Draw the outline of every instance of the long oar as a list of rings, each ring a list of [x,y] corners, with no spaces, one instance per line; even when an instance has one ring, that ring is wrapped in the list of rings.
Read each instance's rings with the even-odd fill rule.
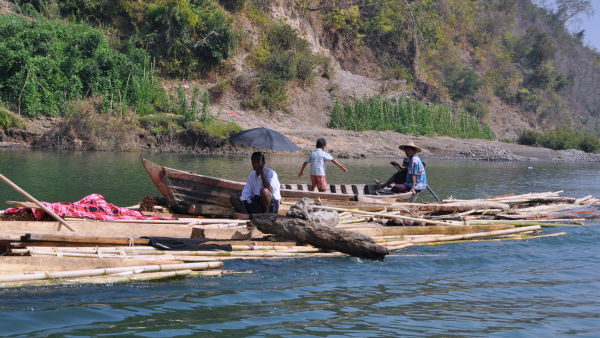
[[[34,203],[59,222],[58,230],[60,230],[61,224],[66,226],[70,231],[76,232],[73,228],[68,225],[66,221],[49,209],[36,199],[32,196],[3,175],[0,173],[0,179],[1,179],[18,192],[20,193]]]
[[[427,187],[428,190],[433,196],[437,201],[441,201],[440,199],[430,187],[428,184]]]

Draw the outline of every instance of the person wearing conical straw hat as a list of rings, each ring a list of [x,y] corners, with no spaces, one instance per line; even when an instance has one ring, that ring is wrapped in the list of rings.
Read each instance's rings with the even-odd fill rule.
[[[395,162],[391,164],[400,169],[396,174],[395,174],[384,184],[379,183],[379,181],[374,181],[382,188],[392,183],[396,183],[392,188],[392,192],[396,193],[409,192],[409,191],[414,194],[419,192],[427,187],[426,174],[424,164],[417,154],[423,150],[412,142],[400,145],[399,149],[403,150],[408,159],[406,167],[400,166]],[[398,183],[397,178],[404,175],[403,169],[406,169],[404,183]]]

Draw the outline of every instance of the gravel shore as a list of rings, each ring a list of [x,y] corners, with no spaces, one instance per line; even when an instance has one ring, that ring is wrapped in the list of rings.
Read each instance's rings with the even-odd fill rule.
[[[300,147],[300,154],[305,155],[314,150],[316,139],[322,137],[327,140],[327,151],[339,158],[399,157],[403,154],[398,146],[412,141],[423,149],[422,157],[429,159],[495,161],[511,161],[600,162],[600,155],[587,153],[573,149],[560,151],[539,147],[534,147],[505,142],[476,139],[465,139],[442,136],[417,136],[402,134],[392,131],[364,131],[360,132],[328,128],[322,125],[316,125],[281,113],[265,114],[240,113],[233,115],[224,114],[227,120],[235,122],[245,129],[261,126],[277,130],[288,137]],[[42,135],[56,127],[57,121],[41,118],[41,122],[50,124],[47,128],[34,128],[37,119],[27,123],[28,131],[5,131],[0,134],[0,149],[24,150],[30,148]],[[215,154],[246,154],[255,150],[227,143],[217,148],[187,147],[176,142],[166,144],[161,147],[145,148],[141,144],[139,151]]]
[[[252,128],[260,126],[274,129],[286,135],[300,147],[302,152],[307,154],[314,149],[316,139],[322,137],[326,139],[328,151],[339,158],[395,157],[403,155],[398,146],[411,141],[423,148],[423,157],[430,159],[455,160],[504,161],[555,161],[560,162],[575,161],[600,162],[600,155],[587,153],[573,149],[559,151],[546,148],[527,146],[518,144],[478,139],[465,139],[442,136],[415,136],[389,131],[364,131],[360,132],[328,128],[312,124],[281,114],[273,114],[264,118],[259,115],[238,115],[230,119],[245,128]]]

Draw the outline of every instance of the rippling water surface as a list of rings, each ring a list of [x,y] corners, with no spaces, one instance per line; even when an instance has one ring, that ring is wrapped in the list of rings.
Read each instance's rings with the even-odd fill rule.
[[[394,252],[380,262],[345,257],[324,258],[225,261],[225,269],[250,270],[254,273],[125,284],[8,289],[0,290],[0,330],[3,336],[52,336],[133,335],[149,337],[176,336],[396,336],[400,335],[543,336],[569,335],[600,336],[600,230],[598,219],[583,227],[545,228],[544,233],[566,231],[566,236],[514,241],[487,241],[449,245],[413,247]],[[142,196],[158,194],[142,168],[139,154],[26,152],[0,152],[0,172],[43,201],[74,201],[92,192],[101,193],[111,202],[121,205],[134,205]],[[509,192],[520,193],[564,190],[564,195],[578,197],[589,195],[600,196],[600,168],[593,164],[451,162],[447,161],[426,161],[430,184],[438,195],[465,198],[492,196]],[[159,164],[242,181],[251,169],[247,157],[147,155]],[[333,165],[328,170],[328,181],[357,183],[386,178],[393,172],[388,159],[366,160],[339,159],[351,171],[346,175]],[[308,181],[296,177],[303,159],[299,157],[268,158],[268,165],[277,170],[283,182]],[[24,199],[3,184],[0,189],[2,201]]]

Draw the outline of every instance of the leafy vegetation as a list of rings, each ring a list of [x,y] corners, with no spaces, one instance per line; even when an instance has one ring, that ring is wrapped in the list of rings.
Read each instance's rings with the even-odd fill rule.
[[[369,98],[364,97],[345,104],[337,102],[331,114],[330,127],[360,131],[365,130],[393,130],[403,133],[418,135],[440,135],[467,138],[476,138],[493,139],[493,135],[487,125],[483,125],[474,117],[461,110],[453,113],[449,107],[441,105],[429,105],[421,101],[399,98],[397,102],[379,97]]]
[[[70,24],[42,19],[33,21],[12,15],[2,15],[0,19],[0,57],[3,61],[0,65],[0,99],[14,107],[17,112],[26,116],[35,116],[44,115],[57,116],[63,111],[67,102],[71,100],[99,95],[103,96],[102,109],[107,110],[120,106],[135,103],[138,99],[134,84],[143,81],[145,53],[132,47],[127,49],[126,53],[120,53],[111,49],[100,32],[87,26]]]
[[[36,20],[29,20],[13,15],[2,15],[0,19],[0,55],[4,61],[0,65],[0,99],[19,114],[30,117],[43,115],[54,116],[66,115],[74,119],[70,125],[79,126],[87,130],[97,130],[89,126],[94,120],[85,119],[76,111],[70,103],[82,100],[92,100],[95,111],[122,114],[132,111],[139,116],[153,115],[141,120],[141,124],[158,133],[163,133],[183,128],[185,123],[197,120],[208,125],[214,123],[208,109],[209,105],[208,92],[201,97],[199,89],[195,89],[189,101],[180,87],[175,98],[165,91],[147,53],[129,44],[124,47],[124,53],[112,49],[101,32],[86,25],[66,23],[58,20],[51,20],[41,17]],[[3,112],[1,118],[6,126],[17,125],[18,121]],[[154,116],[161,113],[173,114],[182,118],[158,117]],[[93,112],[86,108],[88,114]]]
[[[0,127],[7,128],[15,127],[16,128],[23,128],[26,126],[25,125],[22,119],[4,107],[0,105]]]
[[[159,134],[178,132],[191,128],[219,133],[215,117],[209,113],[210,100],[219,100],[231,87],[241,94],[243,107],[250,109],[286,110],[289,86],[310,86],[317,72],[327,79],[333,75],[328,58],[313,55],[308,44],[293,28],[281,21],[275,22],[271,0],[34,0],[14,0],[16,15],[0,15],[0,100],[9,110],[25,117],[66,115],[77,123],[79,102],[93,104],[85,111],[132,120]],[[405,80],[407,89],[430,102],[451,102],[449,106],[465,108],[456,112],[439,105],[427,105],[411,100],[384,103],[380,98],[358,100],[346,105],[337,104],[331,121],[340,127],[355,129],[389,129],[418,134],[475,135],[462,137],[491,137],[483,121],[498,109],[520,110],[524,120],[549,128],[566,124],[585,131],[587,136],[576,141],[573,132],[562,130],[549,136],[522,135],[524,141],[560,147],[574,144],[582,149],[595,149],[595,136],[600,128],[600,88],[592,77],[600,68],[599,55],[581,45],[585,31],[571,33],[565,28],[592,9],[589,0],[534,1],[526,0],[430,0],[401,1],[393,0],[296,0],[297,9],[321,13],[322,22],[331,35],[323,41],[344,67],[351,63],[370,62],[383,78]],[[166,77],[213,83],[207,92],[198,88],[187,90],[183,85],[163,87]],[[237,72],[238,60],[231,60],[236,48],[249,56],[243,63],[241,74]],[[8,124],[10,119],[0,108],[0,123]],[[335,88],[333,80],[327,88]]]
[[[584,132],[578,133],[570,129],[560,128],[544,133],[540,133],[530,130],[524,130],[519,137],[517,141],[520,144],[537,146],[541,146],[557,150],[574,149],[592,153],[600,153],[600,140],[597,136],[590,132]]]
[[[140,44],[145,46],[150,54],[158,59],[162,69],[169,75],[182,76],[188,77],[198,71],[203,72],[210,70],[232,54],[236,43],[236,36],[227,13],[217,4],[211,0],[168,0],[159,2],[149,7],[145,14],[140,36],[138,37]]]
[[[260,43],[252,52],[252,57],[254,64],[258,71],[258,91],[244,103],[247,107],[260,108],[264,107],[270,110],[283,109],[287,100],[286,85],[291,81],[296,79],[305,84],[311,82],[315,75],[314,68],[317,62],[317,58],[311,52],[307,42],[299,37],[296,31],[288,25],[283,23],[279,23],[269,26]]]
[[[202,132],[208,135],[216,137],[227,138],[232,135],[243,130],[240,126],[233,122],[229,122],[213,121],[208,123],[204,123],[200,121],[194,121],[189,125],[189,129],[198,132]]]
[[[118,48],[130,43],[147,51],[150,56],[157,61],[157,65],[164,74],[173,76],[194,77],[196,72],[205,72],[212,69],[230,56],[234,51],[237,39],[230,16],[216,0],[175,0],[153,1],[149,0],[137,1],[132,0],[116,1],[89,0],[85,1],[75,0],[59,1],[51,0],[29,1],[20,0],[18,2],[26,14],[51,18],[65,18],[75,22],[82,23],[110,30],[115,38],[114,45]],[[240,8],[240,1],[222,1],[227,8],[233,10]]]
[[[581,32],[571,35],[565,28],[568,21],[574,21],[579,15],[591,13],[591,3],[586,0],[535,1],[542,5],[554,3],[554,7],[540,8],[528,0],[491,1],[443,0],[396,1],[392,0],[332,1],[311,1],[299,0],[301,7],[320,11],[327,28],[357,50],[367,47],[377,55],[377,63],[385,75],[405,80],[427,96],[432,87],[437,89],[433,96],[434,100],[448,98],[481,118],[485,118],[494,94],[508,105],[517,105],[526,119],[553,127],[567,123],[593,131],[600,126],[597,107],[600,100],[598,86],[592,85],[584,72],[596,72],[598,68],[597,55],[591,56],[581,44]],[[580,60],[586,67],[578,67],[574,60]]]

